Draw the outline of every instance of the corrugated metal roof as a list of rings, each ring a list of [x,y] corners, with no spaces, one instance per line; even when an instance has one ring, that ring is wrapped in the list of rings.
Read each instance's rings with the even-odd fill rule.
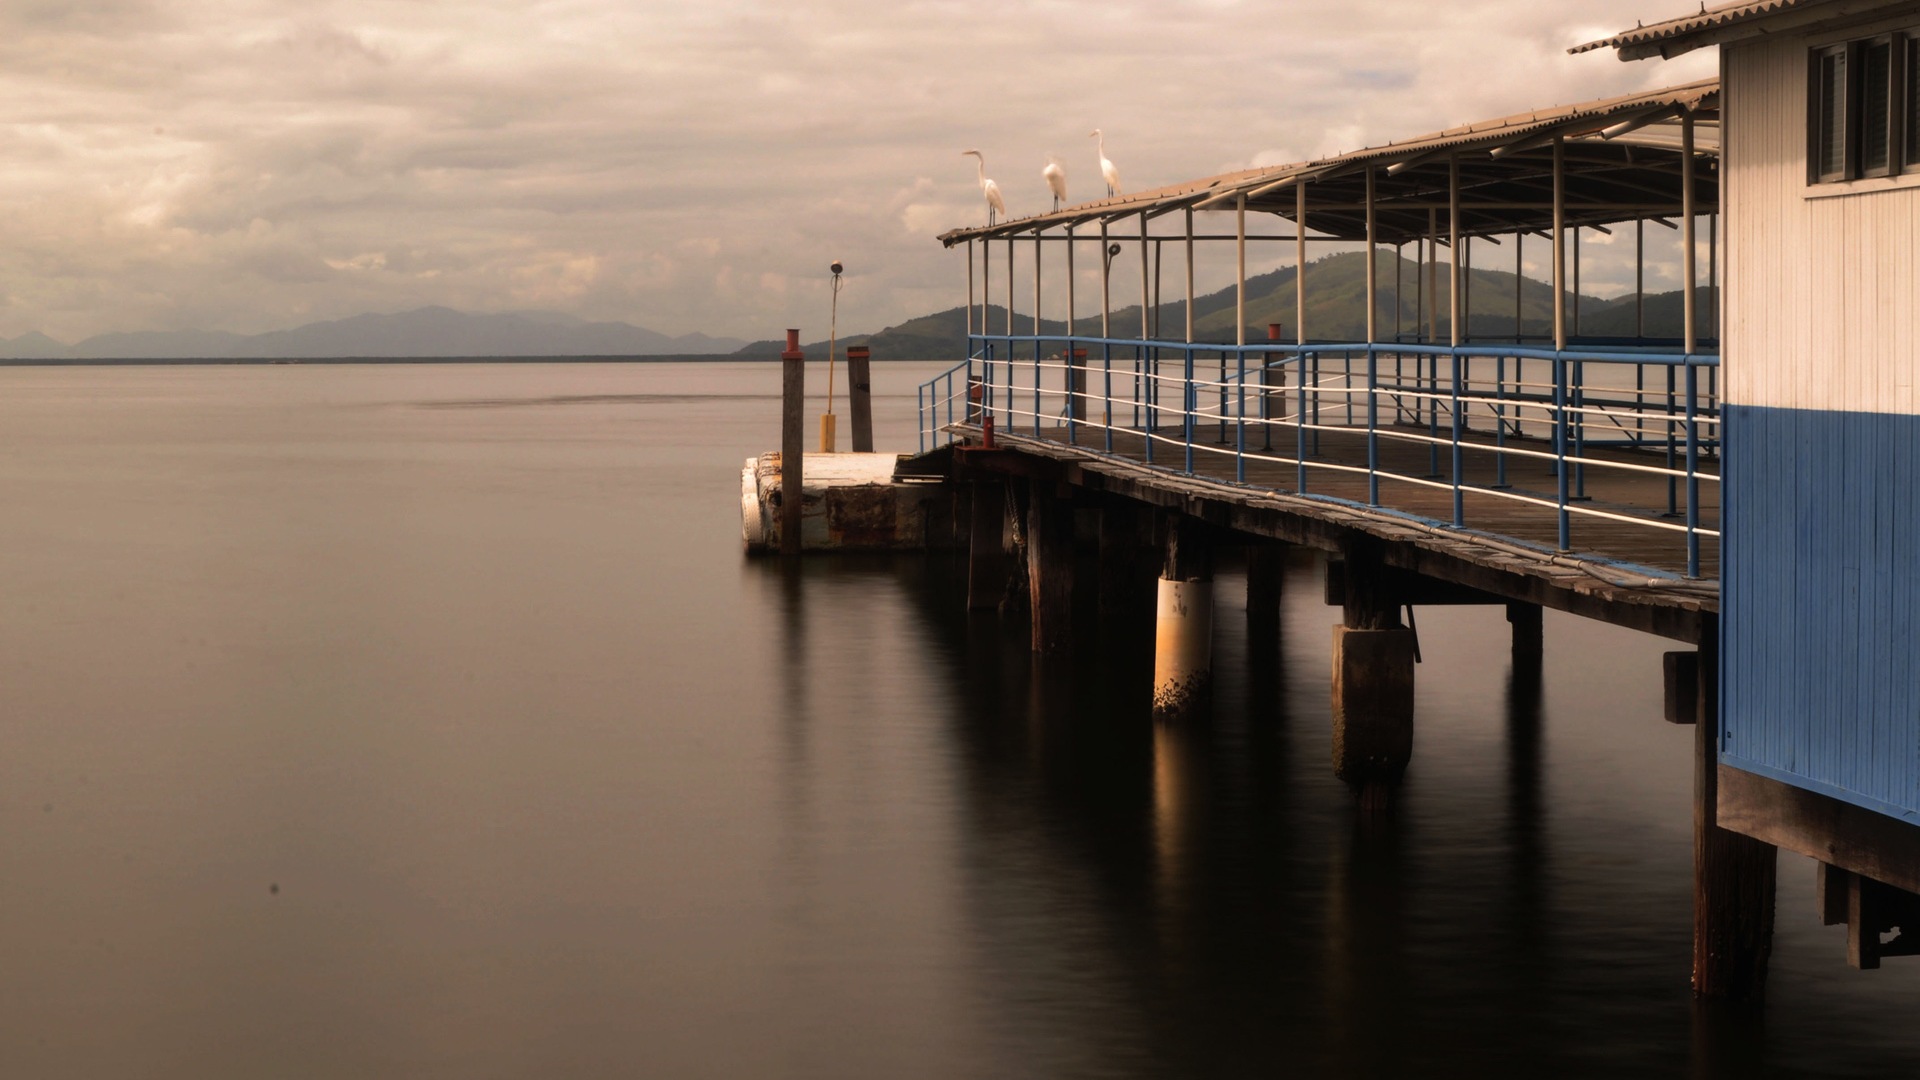
[[[968,240],[1030,233],[1061,226],[1098,222],[1145,211],[1151,216],[1190,206],[1221,203],[1244,192],[1256,197],[1262,190],[1289,187],[1293,181],[1361,172],[1366,165],[1413,163],[1454,151],[1469,151],[1484,156],[1501,147],[1517,148],[1560,134],[1570,141],[1601,141],[1601,131],[1617,124],[1681,111],[1712,112],[1718,108],[1719,80],[1709,80],[1567,106],[1522,112],[1321,159],[1234,172],[1078,205],[985,227],[954,229],[938,238],[948,246]],[[1608,144],[1677,149],[1677,135],[1661,132],[1661,125],[1653,124]],[[1717,128],[1706,124],[1700,132],[1695,149],[1704,154],[1717,153]],[[1390,178],[1381,177],[1383,195]]]
[[[1761,0],[1754,2],[1728,4],[1692,14],[1625,31],[1608,38],[1576,46],[1568,51],[1578,53],[1607,48],[1620,49],[1622,59],[1632,60],[1649,56],[1672,56],[1703,46],[1765,32],[1764,21],[1804,10],[1809,18],[1860,14],[1884,8],[1911,6],[1908,0]]]

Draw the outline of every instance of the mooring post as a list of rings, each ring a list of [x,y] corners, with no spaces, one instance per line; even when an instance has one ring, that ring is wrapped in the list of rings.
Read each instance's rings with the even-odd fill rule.
[[[805,375],[805,357],[799,346],[799,329],[787,329],[787,349],[782,353],[783,383],[782,453],[781,464],[780,550],[783,555],[798,555],[801,550],[803,495],[803,446]]]
[[[1007,494],[1002,484],[975,480],[971,485],[971,504],[969,522],[967,610],[995,610],[1004,596],[1011,571],[1011,558],[1005,542]]]
[[[1506,604],[1506,617],[1511,626],[1511,662],[1515,671],[1538,675],[1543,662],[1544,641],[1542,608],[1537,604],[1515,601]]]
[[[1071,645],[1071,608],[1074,562],[1074,523],[1071,494],[1060,490],[1054,481],[1036,477],[1029,482],[1027,545],[1029,594],[1033,653],[1043,655],[1067,652]]]
[[[1246,547],[1246,608],[1249,628],[1270,633],[1278,629],[1283,595],[1286,547],[1278,543],[1255,543]]]
[[[852,451],[858,453],[873,453],[870,365],[870,348],[866,346],[849,346],[845,352],[849,386]]]
[[[1211,652],[1214,597],[1213,542],[1203,523],[1183,515],[1172,518],[1168,524],[1163,573],[1157,584],[1153,714],[1157,720],[1171,721],[1198,715],[1209,705],[1211,687]]]
[[[1401,625],[1399,600],[1389,589],[1382,541],[1364,534],[1354,534],[1340,544],[1344,568],[1343,620],[1333,628],[1332,673],[1332,754],[1336,775],[1358,793],[1363,810],[1385,809],[1410,760],[1413,735],[1415,632]]]
[[[1699,711],[1696,724],[1694,886],[1693,988],[1696,996],[1737,1000],[1758,998],[1764,990],[1774,922],[1777,849],[1772,845],[1723,829],[1717,825],[1718,731],[1718,619],[1706,615],[1700,641],[1698,665]]]
[[[1103,621],[1146,617],[1152,605],[1152,585],[1159,577],[1159,562],[1153,538],[1153,516],[1142,504],[1116,498],[1102,506],[1099,512],[1098,541],[1098,611]]]

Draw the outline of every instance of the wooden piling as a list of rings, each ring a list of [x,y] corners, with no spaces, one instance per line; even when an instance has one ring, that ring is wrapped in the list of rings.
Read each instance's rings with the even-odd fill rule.
[[[801,550],[803,495],[803,460],[805,373],[805,357],[799,346],[799,329],[787,329],[787,349],[782,353],[783,383],[780,532],[780,550],[783,555],[798,555]]]
[[[1719,704],[1718,699],[1718,620],[1707,619],[1701,636],[1698,662],[1699,712],[1696,720],[1693,984],[1696,996],[1737,1000],[1757,998],[1763,994],[1773,931],[1777,854],[1775,846],[1718,827],[1717,817]]]
[[[969,520],[968,610],[996,610],[1004,596],[1012,569],[1011,558],[1005,542],[1007,497],[1004,486],[996,483],[976,481],[971,484],[971,504]]]
[[[1543,631],[1543,610],[1539,605],[1521,602],[1507,602],[1506,617],[1511,626],[1511,662],[1517,672],[1523,668],[1535,673],[1539,671],[1543,661],[1544,640]]]
[[[1401,600],[1392,590],[1393,575],[1387,571],[1381,541],[1359,533],[1341,545],[1344,568],[1343,620],[1333,628],[1332,670],[1332,756],[1336,775],[1356,792],[1364,810],[1385,809],[1412,756],[1415,646],[1413,630],[1400,625]]]
[[[1102,620],[1146,619],[1150,616],[1160,561],[1154,539],[1153,515],[1144,507],[1130,500],[1112,500],[1100,508],[1097,597],[1099,614]]]
[[[1286,548],[1279,544],[1252,544],[1246,548],[1246,609],[1249,626],[1257,631],[1271,632],[1278,629],[1283,596]]]
[[[851,450],[857,453],[873,453],[870,364],[870,348],[865,346],[851,346],[846,349],[851,425]]]
[[[1055,481],[1035,478],[1029,481],[1027,544],[1029,599],[1032,629],[1032,651],[1042,656],[1067,652],[1071,645],[1071,606],[1074,565],[1074,529],[1073,506],[1070,494],[1056,489]]]

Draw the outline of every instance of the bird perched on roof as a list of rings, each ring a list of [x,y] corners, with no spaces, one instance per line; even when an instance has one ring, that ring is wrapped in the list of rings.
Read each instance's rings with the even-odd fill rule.
[[[1104,153],[1104,137],[1101,129],[1094,129],[1089,135],[1098,141],[1098,152],[1100,168],[1109,197],[1123,194],[1120,176],[1117,167]]]
[[[977,160],[978,182],[988,205],[988,225],[993,226],[996,212],[1004,218],[1007,214],[1006,205],[996,182],[984,175],[984,157],[978,149],[971,149],[963,152],[963,156],[974,156]]]
[[[1048,162],[1043,169],[1042,175],[1053,196],[1053,210],[1058,211],[1067,197],[1066,178],[1064,168],[1058,159],[1049,155]]]

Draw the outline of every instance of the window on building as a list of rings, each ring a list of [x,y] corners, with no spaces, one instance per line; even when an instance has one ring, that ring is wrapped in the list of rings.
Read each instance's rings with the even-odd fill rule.
[[[1809,139],[1809,179],[1816,184],[1892,175],[1904,171],[1920,171],[1920,30],[1874,37],[1816,49],[1810,54]]]
[[[1906,125],[1904,143],[1904,164],[1909,167],[1920,166],[1920,35],[1908,35],[1906,41],[1904,70],[1907,93],[1903,104],[1906,116]]]

